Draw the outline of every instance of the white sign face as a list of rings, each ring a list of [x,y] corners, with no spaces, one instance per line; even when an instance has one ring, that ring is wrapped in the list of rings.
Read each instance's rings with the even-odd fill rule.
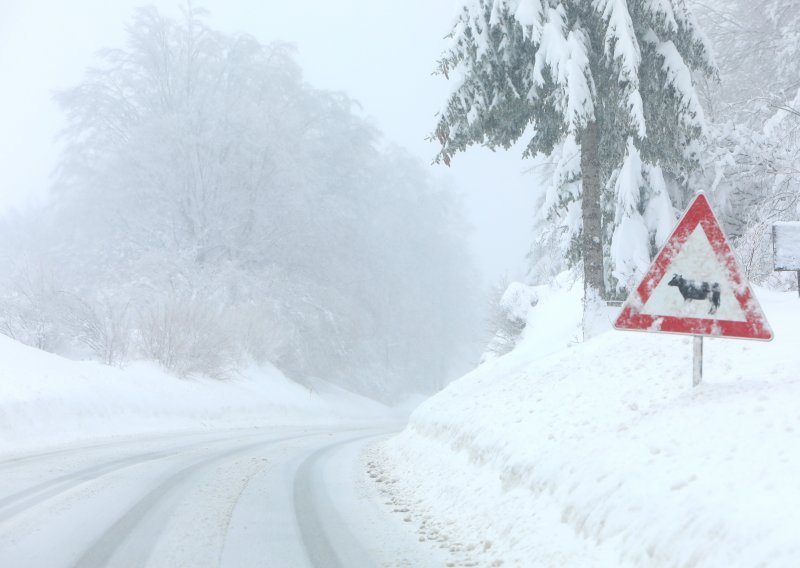
[[[656,316],[662,315],[746,322],[747,316],[733,293],[729,276],[717,257],[702,226],[698,225],[692,232],[681,249],[672,259],[667,268],[665,277],[660,281],[643,307],[641,313]]]

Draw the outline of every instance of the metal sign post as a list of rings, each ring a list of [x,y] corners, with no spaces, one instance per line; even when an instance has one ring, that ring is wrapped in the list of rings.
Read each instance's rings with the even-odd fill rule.
[[[693,387],[697,387],[702,381],[703,369],[703,336],[694,336],[693,345]]]

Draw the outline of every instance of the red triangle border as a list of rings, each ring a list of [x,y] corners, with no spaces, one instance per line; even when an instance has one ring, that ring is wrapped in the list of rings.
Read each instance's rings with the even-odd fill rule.
[[[692,202],[653,262],[649,270],[636,289],[627,299],[614,325],[616,329],[642,331],[766,340],[770,340],[774,337],[760,306],[743,275],[735,256],[705,195],[701,192]],[[644,306],[652,293],[664,277],[673,259],[698,225],[702,227],[719,261],[731,276],[730,283],[735,297],[746,316],[746,321],[717,320],[713,319],[640,314],[637,306]]]

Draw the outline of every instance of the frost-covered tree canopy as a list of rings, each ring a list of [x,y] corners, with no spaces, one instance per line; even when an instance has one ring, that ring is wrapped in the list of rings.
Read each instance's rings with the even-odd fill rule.
[[[692,184],[709,192],[724,222],[727,233],[733,239],[744,269],[752,281],[783,287],[794,285],[794,278],[784,273],[773,273],[771,227],[776,220],[800,220],[800,66],[800,4],[795,0],[767,0],[760,2],[741,0],[713,0],[693,3],[698,17],[712,43],[719,68],[719,81],[702,83],[701,100],[709,118],[709,139],[702,160],[702,167]]]
[[[137,356],[154,359],[180,374],[202,373],[228,377],[244,363],[270,361],[298,380],[327,379],[378,397],[403,391],[435,389],[467,363],[463,348],[472,331],[472,274],[463,243],[464,224],[449,194],[435,186],[418,163],[398,148],[379,149],[379,133],[351,110],[354,103],[343,94],[317,90],[306,84],[288,46],[280,44],[263,45],[247,35],[226,35],[208,28],[202,13],[192,9],[176,22],[149,8],[139,10],[131,23],[125,48],[104,51],[102,64],[88,72],[82,83],[56,97],[68,119],[55,206],[49,214],[53,232],[39,236],[45,244],[35,248],[6,297],[2,330],[26,341],[66,353],[89,349],[110,363]],[[64,308],[57,313],[47,308],[49,299]]]
[[[693,83],[692,72],[714,73],[709,50],[684,0],[474,0],[463,8],[451,35],[451,44],[439,63],[439,72],[453,80],[454,86],[434,133],[442,146],[437,159],[449,164],[454,154],[473,144],[507,148],[521,138],[526,142],[526,157],[548,157],[551,187],[542,202],[543,218],[563,232],[561,251],[566,254],[582,226],[574,210],[588,187],[586,164],[595,164],[601,187],[602,235],[591,236],[604,242],[608,265],[607,282],[626,288],[647,263],[653,247],[663,242],[665,227],[672,225],[674,215],[664,179],[686,178],[687,170],[698,162],[699,141],[704,129],[704,113]],[[587,147],[589,129],[597,135]],[[577,152],[585,162],[571,158]]]

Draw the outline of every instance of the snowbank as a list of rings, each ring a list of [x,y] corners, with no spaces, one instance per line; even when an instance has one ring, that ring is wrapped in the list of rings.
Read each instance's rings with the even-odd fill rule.
[[[397,503],[409,503],[422,538],[461,543],[452,548],[466,562],[523,566],[661,566],[795,566],[800,555],[800,342],[800,301],[795,294],[755,290],[776,333],[772,343],[731,340],[705,340],[705,381],[696,389],[691,388],[692,343],[689,337],[608,331],[583,344],[576,343],[580,321],[579,291],[537,289],[540,301],[533,310],[522,341],[514,351],[479,367],[418,408],[405,432],[381,446],[377,455],[393,478],[390,491]]]
[[[387,419],[387,409],[378,403],[329,385],[320,384],[312,390],[291,381],[273,367],[252,368],[235,380],[225,381],[177,379],[153,365],[140,363],[119,369],[91,362],[77,362],[31,348],[0,334],[0,455],[91,439],[150,433],[261,426],[346,422]]]

